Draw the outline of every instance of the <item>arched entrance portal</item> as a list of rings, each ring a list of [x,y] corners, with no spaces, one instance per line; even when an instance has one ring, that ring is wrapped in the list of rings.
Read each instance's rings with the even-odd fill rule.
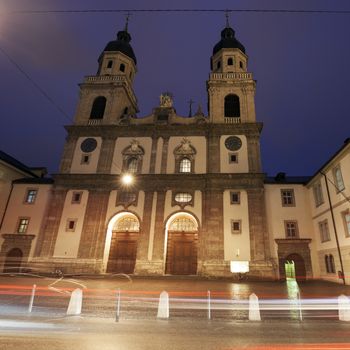
[[[198,227],[197,222],[192,215],[185,213],[178,213],[168,220],[167,229],[167,245],[166,249],[167,253],[166,260],[166,273],[176,275],[192,275],[197,273]]]
[[[23,254],[20,248],[12,248],[6,255],[3,272],[9,273],[14,272],[12,273],[20,272],[21,265]]]
[[[139,220],[134,214],[128,213],[123,213],[123,215],[118,215],[111,228],[111,238],[106,273],[118,273],[133,274],[136,260],[137,244],[139,233]]]
[[[305,281],[306,279],[306,270],[304,260],[299,254],[294,253],[287,256],[285,260],[285,270],[286,278],[295,279],[298,281]]]

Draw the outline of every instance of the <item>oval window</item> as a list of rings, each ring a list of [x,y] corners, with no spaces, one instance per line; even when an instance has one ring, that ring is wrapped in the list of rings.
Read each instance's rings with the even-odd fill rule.
[[[191,201],[192,199],[192,195],[189,193],[177,193],[175,196],[175,201],[179,203],[187,203]]]

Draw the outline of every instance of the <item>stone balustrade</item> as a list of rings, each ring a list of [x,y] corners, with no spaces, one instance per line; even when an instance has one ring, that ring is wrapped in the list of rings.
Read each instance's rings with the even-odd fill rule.
[[[210,79],[213,80],[250,80],[253,78],[252,73],[240,72],[236,72],[234,73],[211,73],[210,75]]]

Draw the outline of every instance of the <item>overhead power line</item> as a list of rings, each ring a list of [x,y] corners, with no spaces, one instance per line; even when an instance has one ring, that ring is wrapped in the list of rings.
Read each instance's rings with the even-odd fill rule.
[[[10,11],[7,13],[14,14],[49,14],[54,13],[59,14],[82,13],[80,14],[89,13],[146,13],[150,13],[154,12],[159,13],[213,13],[234,12],[237,13],[241,12],[252,13],[275,13],[298,14],[350,14],[350,10],[322,10],[282,9],[88,9],[84,10],[79,9],[75,10],[22,10]]]
[[[66,112],[51,98],[45,90],[38,85],[29,74],[25,72],[25,71],[8,53],[1,47],[0,46],[0,50],[5,57],[9,60],[22,75],[24,75],[27,80],[31,83],[33,87],[41,93],[63,116],[71,122],[72,122],[72,120]]]

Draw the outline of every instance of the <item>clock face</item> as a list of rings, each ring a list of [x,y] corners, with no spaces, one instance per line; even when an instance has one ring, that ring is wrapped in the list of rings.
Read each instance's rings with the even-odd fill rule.
[[[225,141],[225,145],[227,149],[232,151],[236,151],[240,149],[242,145],[242,142],[240,138],[236,136],[229,136]]]
[[[86,153],[88,153],[92,152],[96,149],[97,145],[97,143],[96,139],[92,138],[86,138],[81,144],[81,150]]]

